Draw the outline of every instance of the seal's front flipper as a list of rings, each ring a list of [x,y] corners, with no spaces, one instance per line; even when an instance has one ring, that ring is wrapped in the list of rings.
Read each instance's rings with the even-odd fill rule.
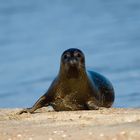
[[[33,106],[33,107],[21,110],[19,113],[16,114],[28,113],[32,113],[36,110],[47,105],[49,100],[44,94],[43,96],[39,98],[39,99]]]
[[[23,113],[33,113],[34,112],[32,108],[28,108],[24,109],[17,113],[19,115]]]
[[[99,110],[99,107],[92,101],[88,101],[86,104],[89,110]]]

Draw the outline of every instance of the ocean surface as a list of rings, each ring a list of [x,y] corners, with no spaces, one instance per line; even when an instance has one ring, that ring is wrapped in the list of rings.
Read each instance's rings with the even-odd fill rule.
[[[140,0],[118,0],[114,1],[110,0],[105,1],[103,0],[0,0],[0,108],[27,107],[32,106],[38,98],[46,92],[49,86],[59,71],[60,57],[63,51],[69,48],[79,48],[85,53],[87,69],[96,71],[108,77],[114,86],[116,95],[114,107],[140,107]]]

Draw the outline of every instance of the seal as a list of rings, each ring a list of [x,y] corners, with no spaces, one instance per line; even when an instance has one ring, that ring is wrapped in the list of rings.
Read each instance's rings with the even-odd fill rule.
[[[30,108],[24,109],[18,113],[20,114],[30,112],[28,113],[32,113],[36,110],[42,107],[47,106],[51,106],[53,107],[55,111],[65,111],[86,110],[96,110],[100,108],[100,107],[104,107],[108,108],[111,107],[114,101],[115,96],[113,87],[110,81],[99,73],[92,71],[87,71],[85,65],[85,57],[82,51],[76,48],[71,48],[65,51],[64,51],[61,57],[61,61],[59,73],[58,74],[50,86],[47,92],[37,100],[37,102]]]

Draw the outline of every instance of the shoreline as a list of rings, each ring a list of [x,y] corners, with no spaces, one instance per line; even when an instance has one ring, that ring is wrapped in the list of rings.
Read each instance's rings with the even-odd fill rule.
[[[13,109],[0,109],[0,140],[57,140],[65,139],[72,140],[88,140],[92,139],[97,140],[118,140],[120,139],[125,140],[129,139],[136,140],[140,140],[140,108],[111,108],[107,109],[105,108],[101,110],[79,111],[67,111],[57,112],[51,111],[49,112],[48,108],[44,108],[40,109],[33,114],[27,114],[17,115],[16,113],[22,110],[17,108]]]

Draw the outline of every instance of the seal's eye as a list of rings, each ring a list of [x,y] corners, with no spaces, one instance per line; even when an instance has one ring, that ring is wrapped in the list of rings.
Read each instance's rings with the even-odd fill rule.
[[[69,54],[64,54],[63,56],[64,60],[68,59],[70,57]]]
[[[67,59],[67,55],[66,54],[62,57],[65,59]]]
[[[81,58],[81,54],[80,53],[76,53],[76,57]]]

